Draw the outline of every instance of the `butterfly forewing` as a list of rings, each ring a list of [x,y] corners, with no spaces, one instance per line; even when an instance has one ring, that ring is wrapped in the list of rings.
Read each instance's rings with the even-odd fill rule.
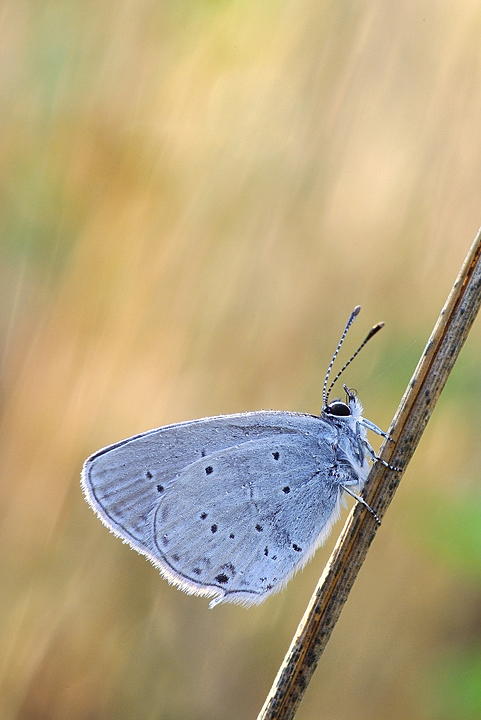
[[[140,542],[144,539],[146,519],[159,502],[159,488],[168,488],[183,469],[203,457],[249,439],[271,437],[297,430],[300,425],[310,425],[317,420],[313,416],[300,414],[262,411],[258,412],[208,418],[163,427],[133,437],[105,448],[94,454],[85,462],[82,477],[82,484],[88,500],[107,526],[122,536]],[[281,416],[283,425],[277,427]]]

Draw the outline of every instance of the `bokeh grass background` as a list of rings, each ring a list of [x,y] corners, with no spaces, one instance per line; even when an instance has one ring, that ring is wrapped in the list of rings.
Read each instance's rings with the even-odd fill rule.
[[[84,501],[78,480],[84,458],[99,447],[159,425],[215,414],[270,408],[319,413],[324,372],[351,309],[358,303],[364,307],[352,330],[343,360],[379,319],[387,323],[345,376],[358,391],[367,417],[386,429],[481,221],[481,3],[477,0],[304,0],[103,0],[5,0],[0,7],[0,108],[2,418],[0,429],[0,717],[4,720],[245,720],[256,717],[342,524],[302,574],[258,608],[222,606],[210,612],[207,602],[172,589],[146,561],[107,532]],[[298,713],[299,720],[445,720],[470,720],[481,716],[481,323],[477,321],[371,551]]]

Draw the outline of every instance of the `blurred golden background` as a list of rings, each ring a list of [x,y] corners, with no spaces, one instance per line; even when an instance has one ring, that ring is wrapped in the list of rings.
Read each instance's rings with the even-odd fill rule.
[[[146,561],[107,532],[83,500],[78,479],[84,458],[102,446],[156,426],[203,416],[268,408],[319,413],[324,372],[349,313],[358,302],[363,307],[340,358],[343,362],[377,320],[387,325],[350,368],[345,381],[357,388],[368,418],[386,429],[481,221],[481,5],[478,0],[350,1],[127,0],[115,2],[5,0],[0,7],[1,166],[0,333],[2,344],[0,553],[0,718],[6,720],[245,720],[256,717],[343,523],[338,524],[327,544],[283,592],[252,609],[226,605],[210,611],[207,600],[188,596],[169,586]],[[481,717],[481,322],[477,322],[385,520],[298,713],[299,720],[472,719]]]

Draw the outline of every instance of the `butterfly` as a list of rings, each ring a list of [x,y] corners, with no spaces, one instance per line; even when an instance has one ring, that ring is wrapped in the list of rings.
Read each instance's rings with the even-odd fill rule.
[[[144,432],[104,448],[90,456],[84,464],[81,483],[87,501],[102,521],[113,533],[149,559],[167,580],[188,593],[211,597],[210,608],[225,601],[254,605],[281,589],[296,572],[305,565],[328,536],[339,515],[344,493],[350,494],[375,514],[355,491],[361,492],[370,469],[369,463],[379,459],[367,439],[366,430],[388,437],[380,428],[362,416],[363,408],[355,390],[344,387],[346,398],[329,401],[329,394],[335,382],[365,344],[384,324],[374,326],[365,340],[327,388],[332,367],[349,328],[361,309],[358,305],[351,314],[326,373],[323,389],[323,407],[319,416],[284,411],[259,411],[213,417],[178,423]]]

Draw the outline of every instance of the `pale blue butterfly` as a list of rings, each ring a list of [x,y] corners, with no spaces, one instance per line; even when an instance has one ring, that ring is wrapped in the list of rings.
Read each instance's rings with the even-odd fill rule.
[[[282,588],[297,571],[304,566],[327,537],[339,515],[344,491],[367,505],[352,489],[362,490],[370,468],[369,462],[378,459],[366,436],[366,429],[387,437],[376,425],[362,417],[362,406],[355,391],[345,387],[347,401],[335,400],[329,403],[329,393],[339,376],[364,345],[384,324],[374,326],[365,340],[327,388],[330,372],[348,330],[360,310],[359,306],[352,312],[327,371],[323,388],[323,406],[320,416],[283,411],[260,411],[207,418],[166,426],[143,433],[109,446],[91,455],[84,463],[82,485],[87,501],[110,530],[150,560],[170,582],[189,593],[211,597],[210,607],[226,601],[255,604]]]

